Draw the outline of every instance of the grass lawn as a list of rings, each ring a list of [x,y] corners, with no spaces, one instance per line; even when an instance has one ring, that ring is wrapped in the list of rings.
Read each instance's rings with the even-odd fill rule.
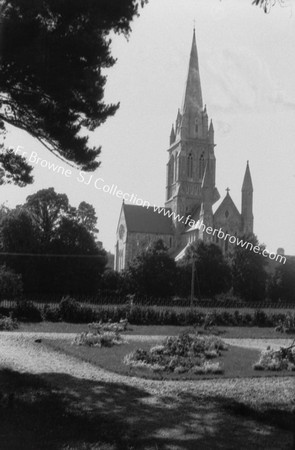
[[[292,338],[295,334],[285,334],[275,331],[274,328],[266,327],[231,327],[221,326],[215,328],[222,338],[252,338],[259,339]],[[87,324],[75,324],[63,322],[42,322],[38,323],[21,323],[19,329],[16,331],[31,332],[74,333],[80,333],[86,331],[88,328]],[[177,335],[183,331],[191,328],[193,331],[193,327],[151,325],[147,326],[141,325],[129,325],[126,333],[133,335],[157,335],[162,336],[171,335],[169,336]],[[203,331],[203,327],[196,327],[196,330]]]
[[[41,341],[56,350],[78,358],[98,366],[106,370],[124,375],[163,380],[163,379],[182,380],[190,379],[192,380],[218,378],[237,378],[254,377],[277,376],[288,376],[295,375],[295,372],[287,371],[257,371],[252,368],[253,364],[259,360],[260,350],[243,348],[235,346],[229,346],[229,350],[222,352],[222,356],[213,359],[212,362],[220,362],[224,371],[223,374],[205,374],[198,375],[187,373],[179,374],[163,372],[154,372],[146,368],[139,368],[127,366],[123,362],[124,356],[138,348],[146,350],[158,343],[156,342],[150,343],[133,341],[125,344],[115,345],[109,348],[105,347],[101,348],[97,347],[79,346],[73,345],[67,340],[60,339],[50,340],[45,340]]]

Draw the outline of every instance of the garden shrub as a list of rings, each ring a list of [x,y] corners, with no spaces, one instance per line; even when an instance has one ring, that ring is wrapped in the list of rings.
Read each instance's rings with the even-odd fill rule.
[[[124,363],[134,367],[141,367],[150,369],[154,371],[181,373],[187,372],[198,373],[222,373],[222,369],[219,362],[213,363],[209,360],[221,356],[221,351],[227,350],[226,344],[220,339],[214,336],[201,336],[197,334],[192,336],[187,332],[180,335],[166,338],[163,345],[158,345],[153,347],[148,351],[142,349],[138,349],[125,356]]]
[[[78,345],[91,346],[100,347],[104,346],[106,347],[110,347],[116,344],[121,344],[125,342],[121,337],[119,333],[107,331],[101,334],[97,333],[85,332],[80,334],[76,336],[73,342],[74,345]]]
[[[68,296],[61,299],[61,301],[58,308],[59,310],[61,320],[66,322],[75,323],[88,323],[96,320],[96,313],[92,308],[83,306],[80,303]]]
[[[253,325],[260,326],[258,327],[271,326],[272,324],[270,322],[269,318],[266,313],[262,310],[255,310],[254,312],[253,321]]]
[[[17,303],[16,307],[13,309],[12,313],[12,317],[20,321],[33,322],[38,322],[42,321],[42,315],[40,310],[33,302],[27,301],[22,301]]]
[[[14,319],[11,317],[4,316],[0,316],[0,331],[12,331],[18,328],[19,326],[19,325],[16,319]]]
[[[295,349],[294,345],[290,345],[292,346],[286,348],[282,348],[279,350],[274,350],[269,347],[261,353],[259,360],[252,366],[256,370],[271,370],[275,371],[288,370],[295,371]]]
[[[125,341],[121,338],[120,332],[126,331],[128,323],[127,320],[121,320],[120,322],[96,323],[92,323],[88,325],[89,329],[88,331],[80,334],[75,337],[73,344],[77,345],[96,346],[100,347],[105,346],[109,347],[115,344],[120,344]]]
[[[289,312],[281,318],[278,322],[278,324],[275,329],[277,331],[284,333],[295,333],[295,314],[292,314]]]
[[[60,308],[58,307],[51,306],[47,304],[47,305],[44,306],[42,313],[42,317],[44,321],[54,322],[58,322],[62,320],[61,319]]]

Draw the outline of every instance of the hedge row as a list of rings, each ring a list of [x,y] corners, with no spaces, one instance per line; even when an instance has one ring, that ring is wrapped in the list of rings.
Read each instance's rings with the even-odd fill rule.
[[[285,322],[287,318],[295,323],[295,313],[267,313],[261,310],[257,310],[253,313],[243,313],[239,311],[231,312],[224,311],[208,313],[202,312],[195,310],[178,311],[172,308],[155,309],[151,307],[129,306],[101,306],[94,309],[82,305],[73,299],[68,297],[63,299],[57,307],[47,305],[41,309],[31,302],[20,302],[12,311],[0,309],[0,314],[7,314],[12,313],[12,317],[21,321],[38,322],[43,320],[55,322],[62,321],[73,323],[86,323],[102,321],[104,322],[113,321],[117,322],[123,319],[127,319],[130,324],[137,325],[177,325],[186,326],[190,325],[207,326],[213,325],[232,326],[264,326],[273,327]]]

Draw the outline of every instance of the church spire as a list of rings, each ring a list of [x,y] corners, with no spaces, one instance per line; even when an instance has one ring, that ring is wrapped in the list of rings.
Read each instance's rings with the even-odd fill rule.
[[[249,165],[249,161],[247,161],[247,164],[245,173],[242,187],[242,191],[246,191],[253,192],[253,186],[250,171]]]
[[[193,37],[191,50],[189,64],[188,74],[186,84],[185,91],[182,108],[182,113],[184,113],[186,109],[197,111],[201,111],[203,108],[203,104],[201,86],[199,69],[198,56],[196,43],[195,28],[193,31]]]

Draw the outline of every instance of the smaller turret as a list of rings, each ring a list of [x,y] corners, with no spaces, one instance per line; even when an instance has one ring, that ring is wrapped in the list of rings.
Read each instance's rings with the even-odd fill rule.
[[[175,135],[177,136],[179,134],[180,130],[181,119],[182,117],[180,111],[180,109],[178,109],[177,115],[175,123]]]
[[[174,126],[172,123],[172,127],[170,135],[170,145],[172,145],[175,141],[176,136],[175,135]]]
[[[208,116],[206,106],[206,104],[203,111],[203,136],[206,137],[208,132]]]
[[[209,132],[208,130],[209,139],[209,143],[212,145],[214,145],[214,129],[212,119],[210,121]]]
[[[243,182],[242,189],[242,229],[243,233],[253,233],[253,186],[250,171],[249,165],[249,161],[247,161],[247,164]]]

